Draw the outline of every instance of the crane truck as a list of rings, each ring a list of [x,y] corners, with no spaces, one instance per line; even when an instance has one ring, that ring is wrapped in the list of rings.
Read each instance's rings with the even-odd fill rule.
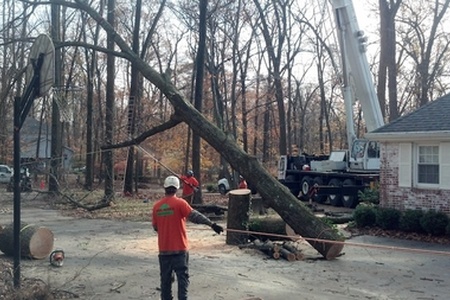
[[[348,0],[331,0],[337,29],[341,56],[341,64],[343,76],[342,83],[342,92],[345,106],[348,149],[332,151],[329,156],[320,156],[301,154],[294,150],[291,154],[281,156],[278,165],[278,180],[290,189],[293,194],[300,198],[313,200],[319,203],[328,203],[334,206],[354,207],[359,203],[358,192],[372,186],[379,180],[380,150],[378,142],[356,137],[353,120],[353,105],[355,98],[360,101],[367,130],[372,131],[384,125],[383,117],[375,90],[366,55],[366,38],[363,32],[359,29],[352,1]]]

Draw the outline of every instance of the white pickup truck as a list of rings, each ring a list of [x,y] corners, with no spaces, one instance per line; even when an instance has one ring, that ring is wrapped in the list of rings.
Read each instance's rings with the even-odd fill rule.
[[[7,165],[0,165],[0,183],[9,183],[12,176],[13,176],[13,172],[12,168]]]

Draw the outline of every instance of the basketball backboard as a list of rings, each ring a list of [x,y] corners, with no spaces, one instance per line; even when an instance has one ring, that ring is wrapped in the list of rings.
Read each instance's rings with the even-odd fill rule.
[[[48,35],[44,34],[40,34],[36,39],[32,46],[30,50],[29,59],[29,63],[27,69],[27,83],[29,84],[34,74],[34,64],[38,59],[41,54],[44,56],[42,66],[40,70],[40,74],[39,91],[36,96],[39,97],[44,96],[50,89],[54,85],[55,53],[55,49],[53,43],[51,39]]]

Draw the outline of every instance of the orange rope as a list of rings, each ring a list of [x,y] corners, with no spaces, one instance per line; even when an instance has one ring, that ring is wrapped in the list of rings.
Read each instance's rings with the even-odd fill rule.
[[[366,248],[378,249],[387,250],[400,251],[425,254],[430,254],[450,256],[450,252],[447,251],[429,250],[413,248],[399,247],[395,246],[379,245],[368,244],[358,243],[343,241],[338,241],[322,239],[314,238],[307,238],[299,236],[295,236],[269,233],[263,232],[250,231],[233,229],[224,229],[225,231],[237,233],[261,235],[271,237],[298,239],[304,240],[310,242],[316,242],[337,244],[341,244],[345,246],[361,247]],[[205,229],[199,229],[202,230],[207,230]]]

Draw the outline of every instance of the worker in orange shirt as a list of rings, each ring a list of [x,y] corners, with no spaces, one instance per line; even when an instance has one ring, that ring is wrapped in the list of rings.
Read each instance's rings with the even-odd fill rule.
[[[199,184],[198,180],[194,177],[194,174],[192,170],[188,170],[186,174],[179,177],[181,179],[183,186],[182,192],[182,196],[181,197],[186,200],[189,204],[192,204],[192,200],[195,192],[198,190]]]
[[[244,176],[239,176],[239,182],[238,189],[247,189],[248,187],[246,180],[242,177]]]
[[[154,204],[152,212],[152,224],[155,231],[157,230],[159,254],[161,299],[166,300],[173,299],[172,294],[172,274],[175,273],[177,277],[178,287],[178,300],[184,300],[188,299],[189,274],[188,262],[189,258],[188,251],[188,241],[186,229],[186,219],[197,224],[203,224],[209,226],[218,234],[223,232],[223,227],[214,223],[207,217],[191,207],[188,203],[181,198],[177,197],[176,193],[180,186],[180,180],[175,176],[168,176],[164,182],[165,196]]]

